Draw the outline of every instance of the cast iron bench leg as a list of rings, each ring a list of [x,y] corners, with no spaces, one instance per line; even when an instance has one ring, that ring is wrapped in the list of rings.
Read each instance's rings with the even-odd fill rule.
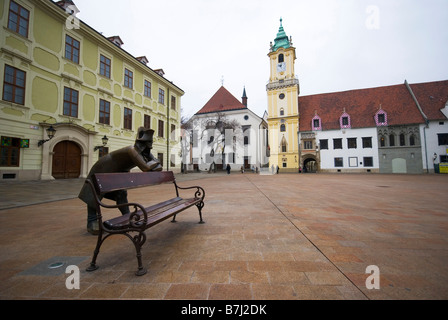
[[[196,204],[197,207],[199,211],[200,221],[199,223],[201,224],[205,223],[202,218],[202,208],[204,207],[204,203],[202,200],[200,203]]]
[[[98,237],[96,248],[95,248],[93,257],[89,267],[85,270],[89,272],[97,270],[99,268],[96,264],[96,260],[100,250],[100,248],[104,239],[102,239],[102,235],[103,233],[102,228],[99,232]]]
[[[146,240],[146,236],[144,232],[140,232],[139,234],[135,236],[132,240],[134,244],[136,251],[136,255],[138,263],[138,269],[135,274],[138,276],[141,276],[147,273],[147,269],[143,268],[142,261],[141,247],[142,247]]]

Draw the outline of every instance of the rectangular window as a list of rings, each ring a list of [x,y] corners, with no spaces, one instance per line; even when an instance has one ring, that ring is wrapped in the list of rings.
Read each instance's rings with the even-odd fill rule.
[[[172,110],[176,110],[176,97],[172,96],[171,97],[171,108]]]
[[[100,55],[100,73],[101,75],[106,77],[109,78],[111,77],[111,60],[108,58],[102,55]]]
[[[335,138],[337,139],[333,139],[333,148],[336,149],[342,149],[342,139],[340,138]]]
[[[311,141],[304,141],[304,149],[307,150],[312,150],[313,148],[313,142]]]
[[[29,21],[29,11],[13,1],[10,1],[9,11],[8,24],[8,29],[12,30],[25,37],[28,37]]]
[[[344,126],[348,126],[349,123],[348,118],[349,117],[342,117],[342,125]]]
[[[362,140],[363,148],[372,148],[372,137],[363,137]]]
[[[133,89],[133,72],[127,69],[125,69],[124,86],[128,88]]]
[[[25,91],[26,73],[23,71],[7,65],[5,65],[4,79],[3,92],[3,100],[13,102],[19,104],[24,105]]]
[[[328,139],[323,139],[319,141],[320,145],[320,149],[323,150],[327,150],[328,148]]]
[[[124,111],[124,129],[132,130],[132,109],[126,108],[125,106]]]
[[[347,138],[347,142],[349,150],[350,149],[356,149],[357,147],[357,139],[355,138]]]
[[[385,123],[385,115],[384,113],[380,113],[379,115],[378,113],[378,123]]]
[[[158,136],[163,138],[164,136],[164,124],[163,120],[159,120],[158,123]]]
[[[162,153],[158,153],[157,156],[158,161],[159,159],[160,164],[163,164],[164,159],[162,158],[164,158],[164,154]]]
[[[313,122],[313,127],[315,128],[319,128],[320,126],[320,120],[318,119],[314,119]]]
[[[66,35],[65,50],[65,58],[69,59],[75,63],[79,64],[80,48],[80,42],[68,35]]]
[[[165,91],[163,89],[159,89],[159,98],[158,102],[162,104],[165,104]]]
[[[148,115],[144,115],[144,121],[143,126],[146,128],[151,128],[151,116]]]
[[[109,152],[109,148],[107,147],[101,146],[99,149],[99,158],[100,158],[108,154]]]
[[[99,118],[99,123],[110,125],[110,102],[100,99]]]
[[[78,91],[65,87],[64,90],[64,94],[63,113],[64,115],[74,117],[78,117],[78,98],[79,94]]]
[[[349,157],[349,167],[358,167],[358,158],[356,157]]]
[[[171,134],[170,136],[171,140],[175,141],[176,139],[176,126],[173,124],[171,124]]]
[[[7,137],[3,136],[1,137],[0,152],[0,167],[18,167],[20,158],[20,138]]]
[[[373,157],[364,157],[363,159],[364,167],[373,167]]]
[[[337,157],[335,158],[334,159],[334,166],[337,167],[343,167],[343,158],[341,157]]]
[[[147,97],[151,98],[151,82],[150,82],[146,80],[144,82],[144,95]]]
[[[440,133],[442,134],[438,134],[438,145],[440,146],[444,145],[448,145],[448,133]]]

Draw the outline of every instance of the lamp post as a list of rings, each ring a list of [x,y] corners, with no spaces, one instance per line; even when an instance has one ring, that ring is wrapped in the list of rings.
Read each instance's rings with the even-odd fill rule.
[[[96,151],[101,148],[106,146],[108,142],[109,139],[108,139],[106,135],[104,135],[104,137],[102,139],[102,144],[104,145],[100,146],[95,146],[94,151]]]
[[[48,138],[49,139],[43,140],[39,140],[38,145],[39,147],[43,145],[45,143],[50,140],[55,136],[56,130],[50,124],[50,127],[46,129],[47,134]]]

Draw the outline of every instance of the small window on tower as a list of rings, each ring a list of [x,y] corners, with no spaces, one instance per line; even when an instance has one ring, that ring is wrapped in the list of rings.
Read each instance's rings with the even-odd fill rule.
[[[280,63],[284,62],[284,55],[282,54],[280,54],[278,58],[278,63]]]

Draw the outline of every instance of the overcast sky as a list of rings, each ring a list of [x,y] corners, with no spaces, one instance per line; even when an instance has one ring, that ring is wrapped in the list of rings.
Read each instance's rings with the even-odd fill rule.
[[[297,57],[295,69],[300,81],[300,95],[306,95],[399,84],[406,80],[411,83],[448,80],[448,0],[275,0],[119,0],[73,0],[80,11],[76,16],[105,36],[119,35],[124,42],[123,49],[135,56],[146,56],[152,69],[164,68],[166,78],[186,92],[181,101],[184,116],[189,117],[201,109],[222,84],[239,100],[245,86],[248,98],[248,107],[261,117],[267,108],[266,84],[269,78],[269,49],[277,34],[281,17],[286,35],[291,36]]]

